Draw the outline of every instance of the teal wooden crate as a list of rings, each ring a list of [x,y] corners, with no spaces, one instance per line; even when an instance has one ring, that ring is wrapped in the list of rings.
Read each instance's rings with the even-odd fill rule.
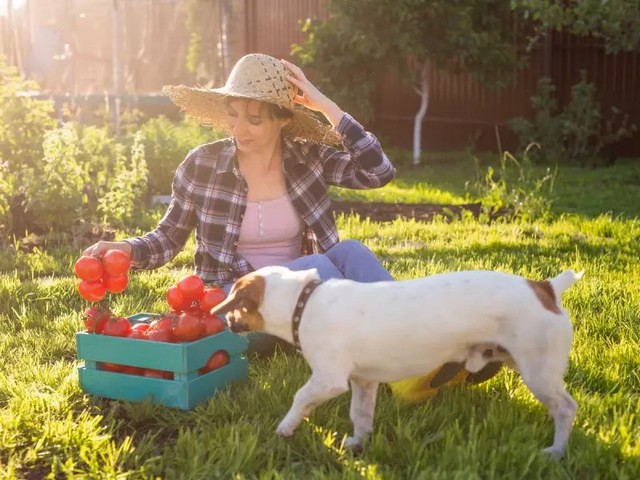
[[[247,339],[226,329],[222,332],[193,342],[169,343],[107,336],[82,332],[76,334],[77,358],[85,361],[78,369],[81,389],[86,393],[105,398],[135,402],[147,400],[170,407],[188,410],[211,397],[214,393],[233,381],[242,381],[248,379],[248,366],[243,354],[247,348]],[[99,362],[105,362],[173,372],[174,380],[160,379],[101,370],[97,367]],[[218,350],[225,350],[229,357],[229,364],[200,376],[198,370],[205,365],[210,356]],[[136,314],[127,318],[133,323],[153,320],[157,315],[152,314]]]

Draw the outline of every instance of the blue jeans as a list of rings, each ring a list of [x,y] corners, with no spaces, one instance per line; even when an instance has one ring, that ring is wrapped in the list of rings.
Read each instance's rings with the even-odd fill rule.
[[[322,254],[311,254],[300,257],[284,266],[295,271],[305,270],[316,268],[321,280],[324,281],[335,278],[342,279],[348,279],[360,282],[372,282],[393,280],[392,276],[382,265],[375,255],[361,242],[354,240],[345,240],[338,243]],[[292,346],[278,338],[262,332],[252,332],[246,335],[249,341],[248,351],[263,355],[272,353],[278,345],[285,351],[294,351]],[[224,286],[225,292],[229,292],[231,284]]]

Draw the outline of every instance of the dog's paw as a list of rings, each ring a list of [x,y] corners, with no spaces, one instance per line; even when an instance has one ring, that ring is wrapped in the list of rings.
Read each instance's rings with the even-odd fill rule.
[[[344,443],[344,448],[349,451],[355,454],[358,454],[362,452],[363,448],[363,447],[362,443],[360,439],[356,437],[347,437]]]
[[[563,449],[559,449],[552,447],[548,447],[542,450],[542,452],[546,455],[553,460],[561,460],[564,456],[564,451]]]
[[[289,437],[294,433],[295,427],[293,427],[287,424],[287,422],[283,421],[278,426],[276,430],[276,434],[283,437]]]

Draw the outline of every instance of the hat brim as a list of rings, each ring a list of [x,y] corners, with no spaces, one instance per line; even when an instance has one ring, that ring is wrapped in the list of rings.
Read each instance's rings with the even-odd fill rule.
[[[227,97],[244,98],[265,101],[257,96],[232,94],[224,88],[210,89],[178,85],[163,87],[163,91],[181,111],[194,118],[201,124],[225,131],[229,133],[225,104]],[[283,129],[282,134],[292,139],[333,145],[341,143],[341,136],[328,125],[322,122],[309,110],[303,107],[297,107],[292,110],[284,105],[278,105],[293,112],[293,118]]]

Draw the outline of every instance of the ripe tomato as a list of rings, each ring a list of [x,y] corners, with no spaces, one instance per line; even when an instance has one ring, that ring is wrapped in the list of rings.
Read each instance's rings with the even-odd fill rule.
[[[121,373],[123,373],[131,375],[143,375],[145,369],[139,367],[129,366],[123,366]]]
[[[227,297],[223,289],[218,287],[211,287],[204,289],[203,293],[199,299],[199,303],[200,309],[204,312],[209,313],[211,309],[223,301]]]
[[[103,370],[120,373],[121,372],[125,369],[124,365],[117,364],[105,362],[101,362],[99,363],[99,367],[102,371]]]
[[[191,305],[191,301],[186,298],[183,293],[179,290],[177,285],[169,287],[166,293],[166,300],[170,307],[177,312],[181,312],[187,308]]]
[[[102,262],[104,270],[108,275],[115,276],[127,273],[130,266],[130,258],[128,254],[120,250],[112,249],[106,252],[102,258]]]
[[[172,330],[177,316],[178,315],[169,314],[159,318],[151,322],[149,326],[148,331],[155,330]]]
[[[147,339],[145,330],[137,329],[136,329],[132,327],[132,328],[131,332],[127,335],[127,338],[137,339],[141,339],[142,340]]]
[[[140,322],[133,325],[132,326],[132,331],[137,331],[143,333],[147,331],[150,327],[150,324],[144,322]]]
[[[175,339],[171,330],[153,330],[151,329],[145,332],[145,336],[146,340],[162,342],[171,343],[175,343]]]
[[[83,320],[86,330],[90,333],[102,333],[106,323],[113,313],[106,307],[99,305],[95,305],[86,309],[84,313]]]
[[[193,274],[184,276],[178,281],[177,286],[179,290],[190,304],[194,301],[198,300],[201,296],[204,290],[204,283],[199,276]]]
[[[104,335],[122,337],[127,337],[131,333],[132,329],[131,325],[128,319],[121,317],[111,317],[106,323],[103,333]]]
[[[100,280],[103,274],[103,267],[102,262],[98,258],[90,256],[82,256],[75,262],[74,269],[77,276],[82,280],[93,282]]]
[[[190,342],[201,338],[204,331],[204,327],[199,316],[200,315],[194,315],[189,312],[184,312],[178,316],[176,323],[173,329],[173,334],[178,341]]]
[[[106,289],[101,281],[97,281],[91,282],[85,280],[81,280],[77,287],[79,293],[82,298],[91,302],[97,302],[103,299],[106,294]]]
[[[173,373],[174,372],[151,369],[145,369],[143,375],[147,377],[157,378],[164,379],[173,379],[174,377]]]
[[[128,284],[128,276],[126,273],[124,274],[113,276],[105,273],[103,277],[103,283],[107,291],[114,293],[119,293],[123,292],[126,288]]]
[[[227,327],[226,323],[223,319],[219,317],[214,315],[207,314],[203,316],[201,321],[204,327],[204,332],[202,336],[208,336],[216,334],[222,331]]]
[[[145,333],[145,338],[148,340],[173,343],[175,340],[173,333],[173,328],[175,321],[175,315],[168,315],[152,321]]]
[[[229,360],[227,352],[223,350],[219,350],[212,354],[209,358],[205,366],[199,369],[199,373],[203,374],[222,367],[227,364],[228,364]]]

